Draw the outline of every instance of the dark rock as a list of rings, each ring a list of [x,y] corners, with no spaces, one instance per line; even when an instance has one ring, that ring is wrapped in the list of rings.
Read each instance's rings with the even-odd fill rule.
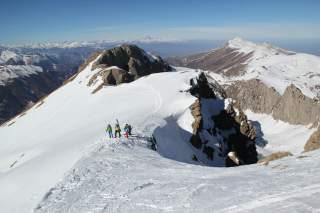
[[[202,71],[196,80],[192,79],[190,83],[191,84],[190,93],[194,96],[200,98],[207,98],[207,99],[216,97],[214,93],[212,88],[208,82],[208,81],[204,73]]]
[[[197,135],[192,135],[190,139],[190,142],[195,148],[200,149],[201,149],[202,146],[202,142],[200,137],[199,134],[195,134]]]
[[[232,104],[230,104],[224,109],[222,108],[220,113],[216,115],[210,115],[212,120],[212,126],[208,129],[203,129],[203,119],[209,119],[202,116],[208,116],[207,114],[203,115],[202,110],[203,107],[201,103],[201,99],[216,99],[216,104],[219,100],[214,92],[215,90],[209,84],[205,74],[201,73],[198,79],[191,81],[191,89],[189,90],[191,94],[198,98],[190,107],[191,113],[194,117],[194,121],[192,125],[193,130],[193,134],[190,139],[190,143],[197,149],[201,149],[206,155],[209,160],[214,160],[214,154],[216,150],[218,156],[222,157],[231,151],[235,153],[241,164],[250,164],[258,162],[256,147],[254,142],[256,135],[255,129],[247,119],[247,117],[240,108],[237,114]],[[220,143],[218,148],[208,145],[208,141],[204,141],[202,133],[205,131],[213,137],[212,140],[216,141],[215,144]],[[226,157],[226,166],[238,166],[232,160]],[[226,147],[219,147],[225,143],[228,147],[226,151]],[[223,141],[218,141],[222,138],[223,136]],[[213,105],[212,107],[217,107],[217,105]]]
[[[208,159],[213,160],[214,156],[214,149],[212,147],[208,146],[204,146],[203,149],[203,153],[205,153],[207,155]]]
[[[186,67],[212,71],[216,73],[221,73],[227,76],[232,76],[241,75],[246,69],[246,62],[252,55],[252,53],[246,54],[237,52],[236,50],[228,47],[229,46],[225,46],[221,48],[210,52],[201,53],[185,57],[181,57],[169,58],[166,60],[171,64],[177,66],[181,66]]]
[[[142,49],[135,45],[124,44],[119,47],[115,47],[115,48],[104,51],[98,60],[93,65],[92,69],[97,69],[95,68],[100,67],[107,68],[113,66],[118,66],[119,70],[123,70],[132,76],[134,81],[140,77],[154,73],[165,72],[173,70],[170,66],[159,57],[154,57],[148,53],[147,53]]]

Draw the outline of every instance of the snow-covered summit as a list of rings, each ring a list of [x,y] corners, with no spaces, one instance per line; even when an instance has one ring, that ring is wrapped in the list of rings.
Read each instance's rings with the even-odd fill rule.
[[[320,97],[320,57],[313,55],[301,53],[296,53],[276,47],[267,43],[258,44],[238,38],[236,38],[227,42],[227,47],[233,49],[237,52],[247,55],[246,59],[236,63],[243,63],[246,67],[240,75],[236,75],[229,78],[223,77],[223,81],[229,83],[240,80],[259,79],[267,85],[276,89],[276,91],[282,95],[287,87],[292,84],[301,90],[303,94],[311,98]],[[231,68],[228,67],[224,72]]]
[[[238,37],[235,38],[227,42],[227,47],[234,49],[236,49],[240,52],[246,54],[253,53],[255,59],[256,58],[260,58],[275,55],[288,55],[293,54],[295,53],[290,51],[271,45],[273,44],[265,43],[254,43],[250,41]]]

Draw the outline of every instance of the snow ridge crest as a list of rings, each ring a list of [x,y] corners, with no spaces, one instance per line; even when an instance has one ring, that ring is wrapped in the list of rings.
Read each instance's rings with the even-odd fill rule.
[[[272,44],[264,42],[262,43],[256,43],[249,41],[246,40],[240,37],[235,37],[235,38],[228,41],[226,46],[232,49],[238,49],[236,50],[242,53],[248,54],[253,52],[255,57],[267,56],[278,55],[290,55],[295,54],[295,52],[289,51],[272,45]]]

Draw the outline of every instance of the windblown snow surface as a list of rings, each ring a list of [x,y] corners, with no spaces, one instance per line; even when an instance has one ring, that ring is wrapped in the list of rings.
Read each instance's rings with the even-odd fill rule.
[[[191,163],[191,145],[185,141],[183,131],[191,131],[190,127],[193,121],[189,107],[196,99],[185,91],[190,87],[189,82],[199,74],[195,70],[183,69],[176,72],[160,73],[141,78],[129,84],[125,84],[115,87],[105,87],[93,94],[99,82],[90,87],[87,86],[90,77],[100,70],[91,70],[91,63],[87,68],[78,74],[76,78],[53,93],[29,110],[0,127],[0,212],[108,212],[262,212],[317,212],[320,207],[318,200],[320,192],[320,160],[320,152],[316,152],[295,156],[271,163],[269,166],[253,165],[234,168],[218,168],[186,163],[188,158]],[[169,138],[168,134],[172,133],[172,146],[162,146],[159,153],[150,149],[147,144],[147,139],[153,132],[156,127],[175,126],[178,132],[158,132]],[[123,126],[126,121],[134,126],[134,136],[129,139],[107,139],[104,130],[107,122],[114,123],[117,118]],[[175,153],[173,160],[163,156],[171,156]]]
[[[101,140],[94,151],[81,159],[65,177],[62,181],[49,191],[34,212],[179,212],[320,212],[319,197],[320,193],[319,168],[319,151],[298,156],[288,158],[273,162],[267,166],[257,165],[245,166],[234,168],[223,168],[207,167],[181,163],[161,157],[155,152],[146,148],[144,139],[134,138],[127,140]]]

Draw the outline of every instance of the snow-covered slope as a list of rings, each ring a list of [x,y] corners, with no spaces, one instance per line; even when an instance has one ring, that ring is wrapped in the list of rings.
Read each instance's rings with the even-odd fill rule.
[[[233,49],[240,54],[253,54],[244,63],[247,67],[243,75],[239,76],[223,77],[223,81],[227,83],[233,82],[239,80],[260,79],[264,83],[270,87],[273,87],[282,95],[287,87],[291,84],[293,84],[301,90],[303,94],[311,98],[320,97],[320,57],[308,54],[296,53],[278,48],[266,43],[256,44],[239,38],[235,38],[227,43],[227,47]]]
[[[259,154],[266,156],[276,152],[283,151],[288,151],[294,154],[298,154],[303,152],[306,143],[308,139],[315,130],[316,132],[316,128],[311,128],[307,126],[301,125],[294,125],[284,122],[280,120],[275,120],[271,115],[258,113],[254,113],[248,109],[245,113],[254,126],[257,132],[257,137],[256,141]]]
[[[49,191],[34,212],[120,212],[149,212],[202,212],[233,213],[262,212],[266,213],[281,212],[319,212],[320,181],[318,177],[320,173],[320,151],[315,152],[271,162],[268,166],[254,165],[231,168],[202,167],[190,164],[185,164],[159,157],[157,153],[144,147],[145,139],[135,139],[131,140],[122,140],[118,142],[107,140],[100,141],[96,146],[93,152],[84,157],[66,174],[65,178]]]
[[[195,97],[182,92],[190,87],[189,83],[190,79],[198,75],[195,71],[176,72],[156,74],[142,78],[129,84],[123,84],[117,87],[109,87],[94,94],[91,92],[96,88],[87,86],[88,80],[98,70],[92,71],[90,65],[71,82],[56,91],[22,115],[3,125],[0,129],[1,144],[0,153],[0,183],[1,189],[0,197],[1,209],[5,212],[19,212],[32,209],[48,189],[53,186],[83,153],[86,148],[105,136],[104,129],[107,121],[113,123],[117,118],[121,123],[130,122],[134,127],[136,132],[147,132],[158,126],[167,124],[164,118],[171,116],[176,117],[183,113],[194,102]]]

